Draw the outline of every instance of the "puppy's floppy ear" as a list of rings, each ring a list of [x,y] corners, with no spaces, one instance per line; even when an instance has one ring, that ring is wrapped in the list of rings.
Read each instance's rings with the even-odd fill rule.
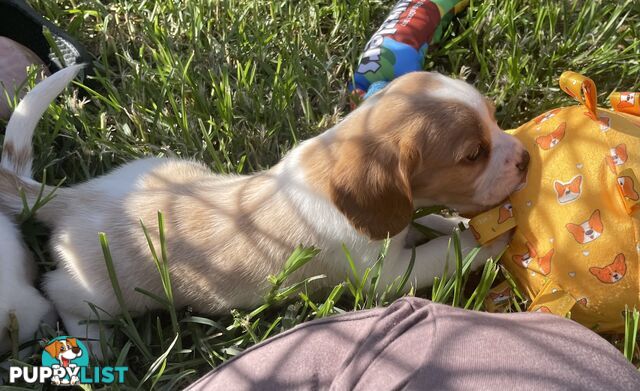
[[[67,340],[72,347],[78,347],[77,343],[77,339],[75,338],[67,338]]]
[[[349,141],[341,150],[340,156],[332,170],[330,184],[331,199],[337,207],[350,221],[357,230],[375,240],[380,240],[397,235],[410,223],[413,212],[413,203],[410,178],[420,158],[420,151],[412,145],[405,145],[399,140],[376,140],[363,135],[356,140]]]

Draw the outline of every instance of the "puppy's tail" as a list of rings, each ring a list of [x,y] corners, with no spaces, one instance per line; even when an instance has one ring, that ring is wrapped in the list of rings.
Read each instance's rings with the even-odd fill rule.
[[[34,181],[30,179],[33,159],[32,144],[32,139],[36,126],[44,112],[52,102],[76,76],[86,64],[80,64],[62,69],[38,83],[32,90],[28,92],[15,109],[7,125],[0,163],[0,204],[3,210],[12,214],[19,214],[23,209],[25,200],[30,208],[40,199],[51,193],[54,189]],[[45,209],[55,208],[57,203],[61,201],[56,197],[47,204]],[[57,189],[56,194],[60,193],[62,189]],[[24,193],[25,199],[23,200],[22,193]],[[39,213],[40,218],[44,217]]]
[[[15,174],[4,169],[0,169],[0,210],[4,213],[11,215],[18,215],[25,211],[25,205],[31,213],[37,212],[38,219],[48,224],[55,222],[55,211],[66,207],[66,193],[69,189],[63,188],[54,189],[56,188],[41,184],[29,178],[16,176]]]
[[[12,114],[6,129],[0,167],[14,173],[19,176],[30,177],[32,166],[32,139],[36,126],[44,112],[52,102],[76,76],[86,64],[79,64],[62,69],[38,83],[20,102]]]

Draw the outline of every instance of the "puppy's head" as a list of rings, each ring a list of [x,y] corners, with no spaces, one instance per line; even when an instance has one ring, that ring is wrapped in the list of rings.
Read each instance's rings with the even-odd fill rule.
[[[502,131],[495,122],[493,105],[469,84],[434,73],[414,72],[398,78],[383,90],[369,99],[324,138],[332,138],[337,146],[331,155],[333,159],[328,190],[334,203],[357,229],[375,239],[396,235],[409,224],[414,208],[432,205],[445,205],[466,214],[483,211],[503,201],[523,180],[530,157],[518,140]]]

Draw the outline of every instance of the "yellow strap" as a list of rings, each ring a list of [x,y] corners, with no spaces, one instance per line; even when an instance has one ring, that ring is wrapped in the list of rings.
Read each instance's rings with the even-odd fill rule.
[[[617,178],[618,190],[619,190],[625,205],[626,210],[628,214],[634,214],[640,207],[640,185],[631,167],[623,170],[618,174]]]
[[[527,311],[551,313],[561,316],[566,316],[571,310],[577,302],[572,296],[567,293],[550,279],[549,279],[543,288],[533,300]]]
[[[511,204],[508,202],[500,206],[480,214],[472,218],[469,223],[470,229],[476,239],[480,244],[484,244],[494,239],[504,233],[514,228],[516,224]]]
[[[596,115],[597,104],[596,100],[597,94],[595,83],[589,78],[580,74],[570,71],[564,71],[560,77],[559,84],[561,89],[576,100],[587,107],[588,110],[594,115]]]
[[[611,106],[614,111],[619,112],[640,116],[640,93],[636,92],[613,92],[609,97],[610,102]]]

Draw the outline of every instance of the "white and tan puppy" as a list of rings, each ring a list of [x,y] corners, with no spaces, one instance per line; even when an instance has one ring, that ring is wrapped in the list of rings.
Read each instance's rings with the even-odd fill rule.
[[[56,320],[52,304],[33,286],[36,275],[36,269],[30,253],[24,245],[20,232],[13,221],[4,214],[0,214],[0,354],[10,350],[11,339],[8,330],[17,326],[18,342],[23,343],[33,338],[42,320]],[[77,73],[79,68],[73,69],[64,69],[36,85],[24,98],[16,108],[6,128],[5,145],[11,146],[4,149],[1,164],[2,169],[28,179],[31,174],[31,136],[36,125],[44,111],[60,92],[67,86]],[[15,145],[19,145],[21,149],[18,155],[10,148]]]
[[[317,246],[322,252],[299,275],[326,274],[326,285],[342,281],[349,272],[341,244],[345,243],[361,270],[374,263],[384,238],[393,238],[384,265],[382,286],[405,273],[412,251],[404,244],[414,208],[444,204],[466,213],[488,209],[506,198],[522,180],[529,158],[520,142],[500,130],[493,117],[493,108],[479,92],[466,83],[433,73],[417,72],[398,78],[334,127],[294,148],[274,168],[246,176],[216,175],[200,163],[185,160],[150,158],[127,164],[107,175],[70,188],[59,188],[54,199],[38,211],[38,218],[52,227],[51,245],[58,262],[57,270],[45,275],[45,289],[61,316],[70,335],[97,337],[96,329],[77,323],[92,316],[87,301],[113,314],[119,311],[98,239],[98,231],[107,233],[117,274],[129,310],[142,312],[159,306],[157,302],[133,290],[136,286],[161,295],[162,285],[139,223],[142,219],[158,245],[157,210],[165,213],[168,256],[176,306],[190,305],[198,313],[219,313],[235,308],[257,306],[269,286],[267,275],[279,273],[287,257],[298,244]],[[411,281],[419,287],[427,286],[444,270],[448,238],[443,237],[418,248]],[[0,170],[0,205],[15,214],[23,208],[18,192],[23,189],[32,203],[41,184]],[[462,234],[462,246],[466,252],[477,245],[468,231]],[[477,257],[479,261],[502,249],[499,243]],[[27,144],[10,145],[16,155],[24,152]]]

